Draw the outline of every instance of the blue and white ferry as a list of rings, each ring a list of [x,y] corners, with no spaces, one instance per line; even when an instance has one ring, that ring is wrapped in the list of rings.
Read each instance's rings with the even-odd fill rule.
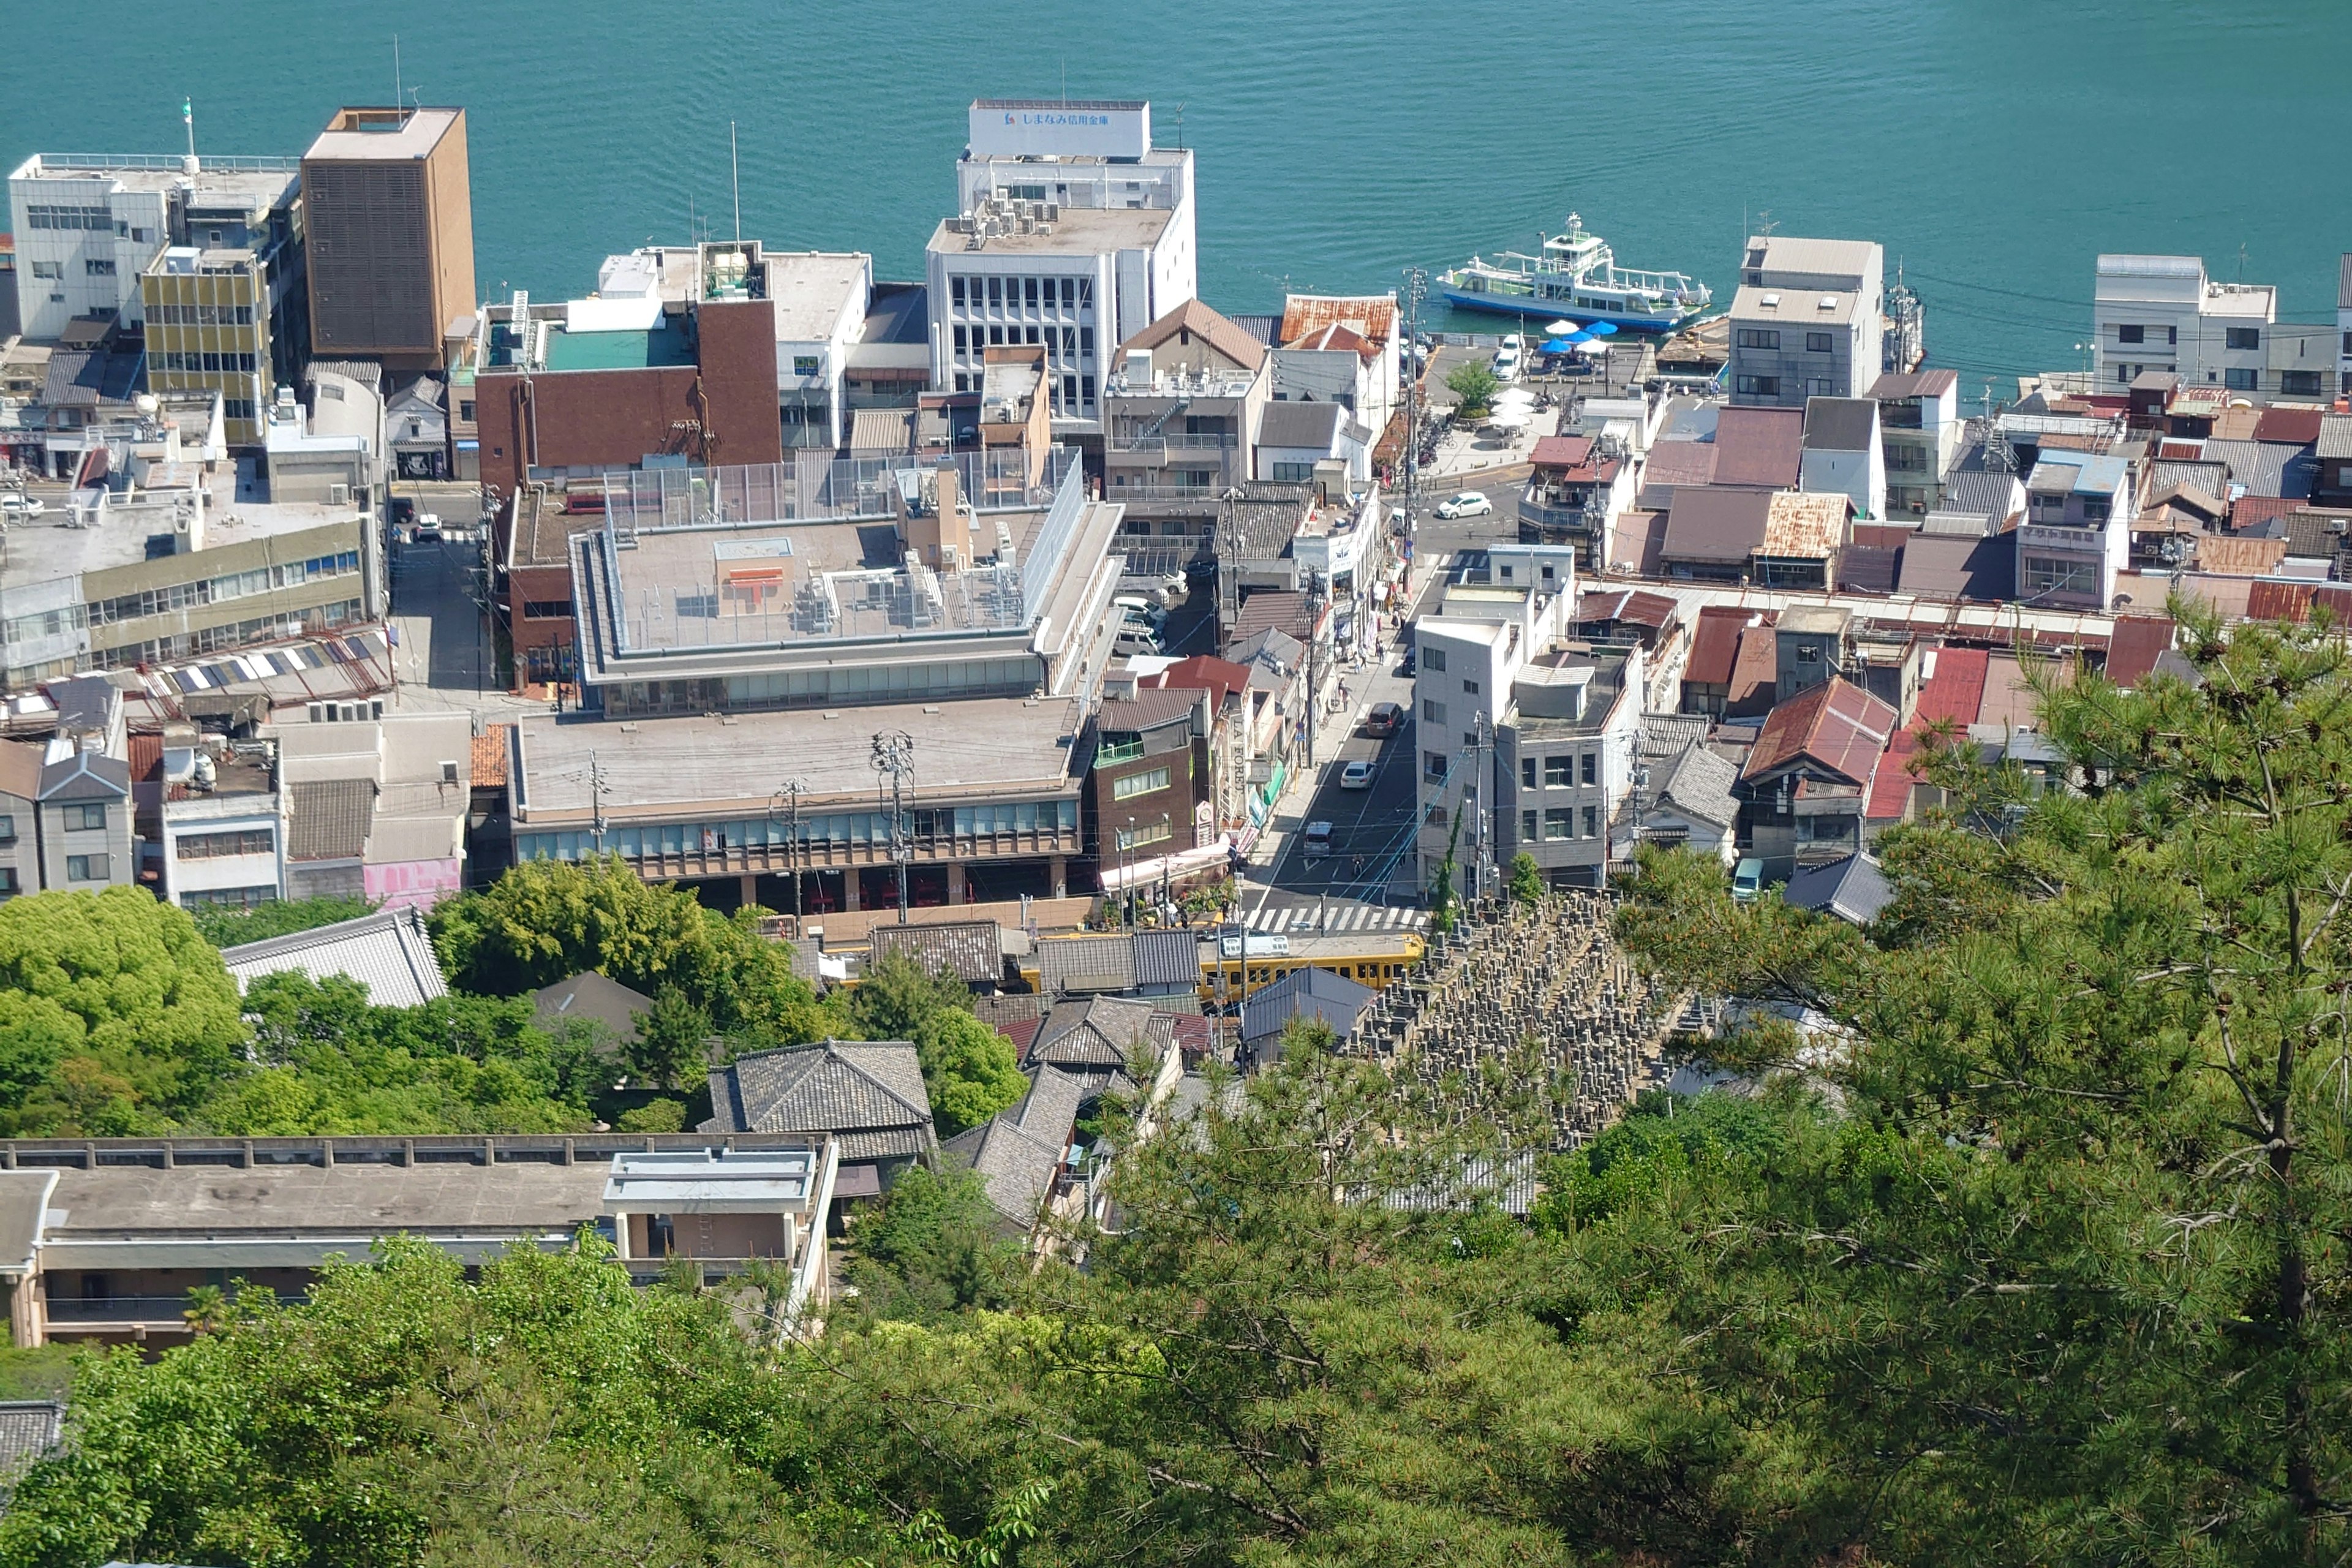
[[[1685,274],[1618,268],[1607,242],[1582,229],[1578,215],[1570,213],[1565,233],[1545,238],[1539,255],[1507,251],[1491,259],[1479,257],[1438,274],[1439,291],[1454,307],[1526,317],[1559,316],[1581,322],[1606,321],[1624,330],[1658,333],[1676,331],[1706,314],[1712,301],[1711,289]]]

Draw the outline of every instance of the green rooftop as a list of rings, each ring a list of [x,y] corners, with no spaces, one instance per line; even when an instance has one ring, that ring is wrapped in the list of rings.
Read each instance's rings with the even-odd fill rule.
[[[559,330],[549,331],[546,342],[546,369],[551,372],[607,370],[692,365],[696,362],[683,331],[667,323],[649,330],[572,331]]]

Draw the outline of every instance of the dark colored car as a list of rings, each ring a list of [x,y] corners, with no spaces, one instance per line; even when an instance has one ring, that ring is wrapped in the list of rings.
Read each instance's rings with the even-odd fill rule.
[[[1372,705],[1368,713],[1364,728],[1367,734],[1373,737],[1385,739],[1398,732],[1404,713],[1401,704],[1391,701],[1381,701]]]
[[[395,497],[389,501],[389,521],[394,527],[405,527],[413,521],[415,510],[415,502],[412,498]]]

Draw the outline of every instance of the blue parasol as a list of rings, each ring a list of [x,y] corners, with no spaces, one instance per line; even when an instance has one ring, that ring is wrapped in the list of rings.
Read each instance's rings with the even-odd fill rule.
[[[1549,354],[1557,354],[1570,352],[1574,345],[1570,338],[1561,337],[1549,340],[1541,345],[1541,352]]]
[[[1585,329],[1586,332],[1595,336],[1606,336],[1617,333],[1619,329],[1615,324],[1606,321],[1594,321]]]

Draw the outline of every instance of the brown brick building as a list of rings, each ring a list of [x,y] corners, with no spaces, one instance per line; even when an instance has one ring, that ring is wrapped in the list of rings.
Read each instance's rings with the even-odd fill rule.
[[[340,109],[303,157],[301,173],[307,237],[311,345],[320,358],[380,358],[390,371],[439,370],[446,328],[477,307],[465,112],[461,108],[393,108]]]
[[[1096,745],[1086,795],[1085,841],[1095,860],[1097,877],[1115,875],[1122,869],[1163,862],[1214,837],[1211,813],[1207,692],[1177,689],[1142,689],[1130,699],[1103,701],[1094,721]]]

